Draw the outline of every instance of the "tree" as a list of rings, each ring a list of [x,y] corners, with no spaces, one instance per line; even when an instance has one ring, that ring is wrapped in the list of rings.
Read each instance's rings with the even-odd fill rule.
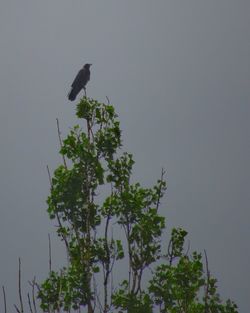
[[[209,272],[207,259],[205,254],[205,262],[203,266],[202,255],[196,252],[190,253],[185,250],[185,239],[187,232],[180,228],[174,228],[171,233],[168,245],[164,245],[165,218],[159,215],[159,205],[166,189],[166,184],[163,170],[160,178],[152,188],[144,188],[138,183],[133,183],[131,179],[134,162],[131,154],[122,151],[121,131],[117,115],[112,105],[101,103],[84,96],[77,106],[76,114],[80,124],[73,127],[66,138],[62,141],[60,153],[64,162],[56,169],[51,180],[51,191],[47,201],[49,218],[57,221],[57,233],[66,246],[68,265],[57,271],[50,270],[48,278],[39,285],[38,296],[42,312],[101,312],[105,313],[110,312],[149,313],[153,312],[170,313],[233,313],[237,312],[237,307],[232,301],[222,302],[217,292],[216,281]],[[86,132],[81,128],[86,120]],[[60,131],[58,127],[60,141]]]

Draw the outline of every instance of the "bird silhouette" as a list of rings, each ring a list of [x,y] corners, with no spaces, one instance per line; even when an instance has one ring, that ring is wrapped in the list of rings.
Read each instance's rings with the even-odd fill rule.
[[[68,99],[73,102],[76,98],[76,97],[81,90],[82,89],[86,90],[86,85],[87,83],[90,79],[90,66],[93,64],[88,64],[88,63],[83,66],[83,67],[78,73],[75,78],[71,86],[71,89],[68,95]]]

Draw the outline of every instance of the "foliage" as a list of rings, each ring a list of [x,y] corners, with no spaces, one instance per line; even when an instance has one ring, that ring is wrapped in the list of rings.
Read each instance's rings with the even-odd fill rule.
[[[119,122],[113,106],[104,104],[88,98],[84,97],[77,106],[76,114],[80,121],[86,121],[86,132],[77,124],[63,141],[60,152],[64,161],[54,172],[51,182],[51,192],[47,200],[49,217],[57,222],[57,233],[66,246],[68,258],[68,266],[63,268],[58,272],[50,271],[48,278],[40,284],[38,296],[41,309],[45,312],[54,312],[74,310],[78,312],[85,307],[88,313],[97,312],[110,312],[149,313],[153,312],[172,313],[200,313],[237,313],[237,306],[230,300],[223,304],[217,292],[216,280],[210,276],[207,264],[203,267],[202,256],[195,252],[190,255],[185,251],[185,239],[187,232],[180,228],[173,228],[169,242],[167,251],[164,255],[163,235],[165,220],[158,212],[161,200],[166,189],[163,170],[161,177],[152,188],[146,188],[137,183],[132,183],[131,178],[134,163],[132,155],[122,151],[121,134]],[[125,234],[121,239],[121,231]],[[118,268],[119,275],[115,274]]]

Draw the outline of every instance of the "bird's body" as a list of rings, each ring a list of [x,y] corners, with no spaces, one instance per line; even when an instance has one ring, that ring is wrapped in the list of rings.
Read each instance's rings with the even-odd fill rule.
[[[91,64],[85,64],[83,68],[79,71],[73,82],[71,86],[71,89],[68,95],[68,99],[71,101],[73,101],[77,98],[76,97],[81,90],[81,89],[85,89],[85,87],[90,78],[90,68]]]

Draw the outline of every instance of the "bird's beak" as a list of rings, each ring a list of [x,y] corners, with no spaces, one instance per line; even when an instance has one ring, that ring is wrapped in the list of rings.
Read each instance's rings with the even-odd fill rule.
[[[92,66],[92,64],[89,64],[89,66]]]

